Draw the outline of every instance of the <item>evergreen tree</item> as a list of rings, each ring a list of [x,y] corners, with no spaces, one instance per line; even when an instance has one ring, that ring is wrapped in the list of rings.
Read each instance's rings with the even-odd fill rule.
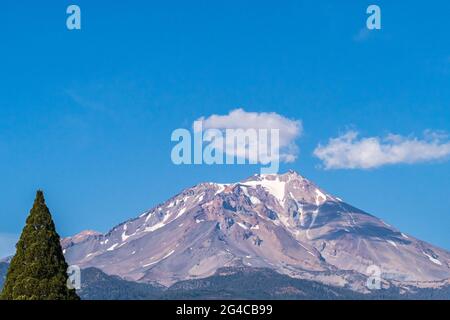
[[[35,200],[16,248],[16,253],[10,264],[2,293],[0,299],[9,300],[78,300],[79,298],[74,290],[67,287],[67,270],[68,266],[65,260],[60,243],[60,238],[55,229],[55,226],[48,208],[45,203],[44,196],[42,191],[37,191]]]

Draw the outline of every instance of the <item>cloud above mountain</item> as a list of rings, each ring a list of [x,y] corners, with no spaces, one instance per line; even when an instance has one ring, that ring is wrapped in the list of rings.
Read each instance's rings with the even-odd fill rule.
[[[287,118],[275,112],[248,112],[240,108],[231,111],[226,115],[218,115],[214,114],[207,117],[202,117],[196,121],[202,121],[204,129],[216,129],[220,130],[233,129],[243,129],[241,130],[253,129],[257,130],[261,129],[265,129],[269,130],[274,129],[279,129],[279,157],[281,162],[293,162],[297,158],[299,149],[296,143],[296,139],[300,137],[303,131],[303,126],[301,121]],[[238,150],[237,154],[245,155],[245,150]]]
[[[392,134],[382,137],[359,137],[358,131],[349,131],[335,138],[331,138],[326,145],[319,145],[314,151],[314,155],[322,160],[324,169],[371,169],[387,165],[400,164],[411,164],[443,159],[450,155],[450,141],[448,135],[439,132],[431,131],[426,131],[422,138]]]

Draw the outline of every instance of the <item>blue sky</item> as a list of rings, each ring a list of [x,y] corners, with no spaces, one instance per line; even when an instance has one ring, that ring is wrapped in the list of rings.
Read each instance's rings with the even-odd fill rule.
[[[316,147],[350,130],[358,131],[361,137],[382,137],[393,134],[421,139],[425,130],[450,132],[450,46],[448,19],[449,1],[429,1],[426,6],[420,1],[375,1],[382,9],[382,30],[365,31],[367,1],[257,1],[179,1],[149,2],[73,1],[82,9],[82,31],[68,31],[65,26],[67,1],[39,1],[32,3],[8,0],[2,2],[0,13],[1,48],[0,53],[0,199],[0,255],[10,253],[14,236],[20,233],[38,187],[43,189],[61,235],[67,236],[88,228],[105,232],[116,224],[135,216],[187,187],[203,181],[231,182],[240,180],[259,171],[259,166],[175,166],[170,159],[172,131],[177,128],[189,128],[194,120],[214,114],[224,115],[237,108],[252,112],[274,112],[289,119],[302,120],[303,132],[296,142],[300,152],[295,162],[282,165],[282,170],[295,169],[331,193],[412,235],[450,250],[450,162],[447,157],[413,164],[400,163],[365,169],[324,169],[323,164],[313,153]]]

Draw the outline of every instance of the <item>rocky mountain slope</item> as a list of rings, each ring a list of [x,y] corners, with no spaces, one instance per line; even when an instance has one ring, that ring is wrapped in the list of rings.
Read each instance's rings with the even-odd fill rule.
[[[345,287],[362,292],[367,292],[366,283],[369,266],[375,265],[382,271],[383,286],[410,287],[438,287],[447,285],[450,278],[450,253],[399,231],[373,216],[360,210],[329,194],[294,171],[279,175],[256,175],[240,182],[229,184],[203,183],[187,189],[164,203],[140,215],[115,227],[105,235],[89,231],[61,241],[68,263],[78,265],[84,268],[95,267],[110,275],[116,275],[127,280],[169,286],[180,281],[205,278],[214,275],[220,269],[230,267],[267,268],[290,277],[317,281],[330,285]]]

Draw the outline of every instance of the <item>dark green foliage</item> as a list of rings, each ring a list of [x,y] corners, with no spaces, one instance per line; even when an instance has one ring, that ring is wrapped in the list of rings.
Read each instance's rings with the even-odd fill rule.
[[[78,292],[83,300],[130,300],[182,299],[194,300],[217,299],[231,300],[240,299],[254,300],[261,299],[273,300],[280,299],[307,300],[381,300],[385,299],[394,300],[420,300],[425,299],[450,300],[450,285],[440,289],[416,289],[406,294],[401,294],[398,288],[392,288],[388,290],[376,290],[370,294],[362,294],[349,289],[330,286],[313,281],[291,278],[269,269],[229,268],[222,269],[215,275],[203,279],[182,281],[174,284],[168,288],[150,284],[138,283],[125,280],[115,276],[110,276],[95,268],[89,268],[82,271],[82,290]]]
[[[134,282],[125,280],[117,276],[108,275],[96,268],[89,268],[82,270],[82,288],[78,293],[83,300],[156,300],[161,294],[163,287],[155,285]]]
[[[68,267],[63,254],[60,244],[60,238],[56,231],[51,215],[45,203],[44,196],[42,191],[38,191],[33,206],[27,219],[19,241],[16,246],[16,253],[10,264],[0,299],[9,300],[75,300],[79,299],[74,290],[68,289],[66,284],[68,277],[66,272]]]
[[[278,273],[270,269],[261,268],[233,267],[219,269],[215,275],[203,279],[183,281],[177,283],[168,288],[166,292],[165,291],[161,298],[174,299],[192,299],[196,300],[213,299],[221,299],[230,300],[234,299],[253,300],[278,300],[282,299],[307,300],[362,299],[363,295],[348,289],[331,286],[314,281],[292,278]]]
[[[226,270],[226,274],[215,275],[204,279],[181,281],[168,288],[152,284],[138,283],[124,280],[116,276],[110,276],[95,268],[89,268],[82,271],[82,289],[78,292],[82,299],[91,300],[149,300],[190,299],[196,300],[213,299],[270,299],[359,299],[362,295],[346,289],[324,285],[313,281],[294,279],[277,273],[269,269],[247,269],[231,268]]]

